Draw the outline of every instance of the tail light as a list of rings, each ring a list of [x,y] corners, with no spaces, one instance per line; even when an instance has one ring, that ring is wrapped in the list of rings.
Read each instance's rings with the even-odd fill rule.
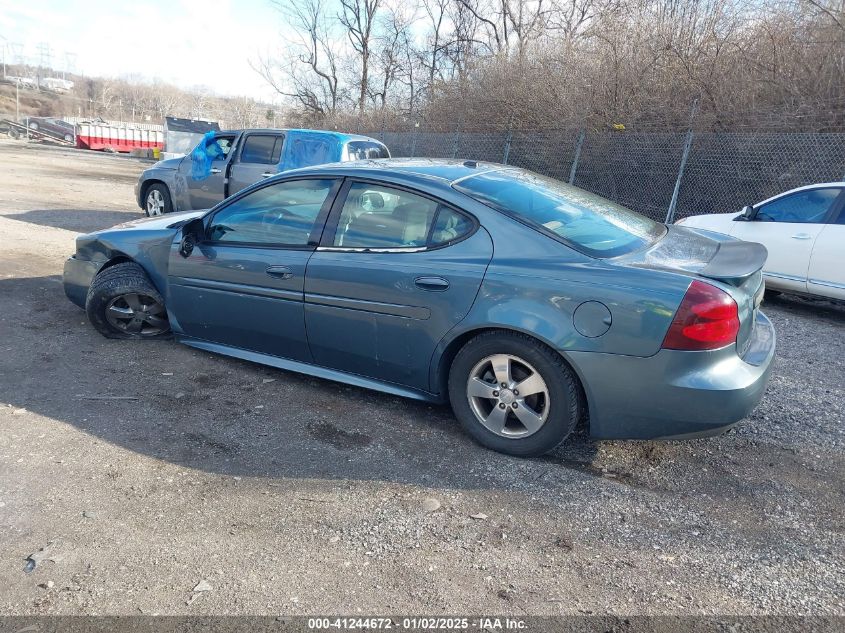
[[[736,303],[729,294],[710,284],[695,279],[688,289],[677,311],[663,342],[662,348],[678,350],[708,350],[720,348],[736,341],[739,328],[738,308]]]

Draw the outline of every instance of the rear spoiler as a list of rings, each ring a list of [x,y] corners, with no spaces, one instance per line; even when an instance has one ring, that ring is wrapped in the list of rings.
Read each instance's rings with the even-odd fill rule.
[[[752,242],[736,241],[719,242],[719,247],[716,253],[703,269],[698,272],[699,275],[738,286],[761,269],[765,263],[768,255],[767,249],[761,244]]]

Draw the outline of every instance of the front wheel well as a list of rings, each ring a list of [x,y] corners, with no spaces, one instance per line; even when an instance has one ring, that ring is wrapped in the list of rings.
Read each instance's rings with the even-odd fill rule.
[[[168,192],[171,191],[167,185],[164,181],[155,179],[150,180],[146,181],[141,185],[140,192],[139,201],[139,206],[144,209],[144,204],[147,193],[150,187],[154,185],[162,185],[167,188]]]
[[[589,404],[581,377],[568,359],[544,341],[530,334],[519,330],[500,327],[484,327],[467,331],[454,338],[446,347],[440,357],[436,379],[436,387],[439,394],[448,394],[448,383],[450,370],[453,362],[460,349],[468,342],[480,334],[491,333],[514,334],[529,337],[560,356],[564,363],[568,365],[576,379],[577,386],[584,405],[584,419],[589,421]]]
[[[124,255],[118,255],[109,260],[99,269],[98,274],[101,272],[118,264],[125,263],[137,263],[130,258]]]

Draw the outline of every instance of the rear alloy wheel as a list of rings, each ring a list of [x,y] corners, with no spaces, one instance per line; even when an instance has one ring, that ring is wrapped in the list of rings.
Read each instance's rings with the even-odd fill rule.
[[[566,439],[582,415],[584,407],[576,376],[560,355],[529,336],[508,332],[489,332],[480,335],[468,342],[455,357],[449,376],[449,396],[456,416],[466,431],[481,444],[494,450],[518,456],[536,456],[551,451]]]
[[[126,338],[148,339],[169,337],[170,329],[163,298],[152,284],[141,266],[133,262],[125,262],[106,268],[96,276],[89,290],[86,301],[86,311],[91,323],[100,333],[109,338]]]
[[[494,434],[508,438],[527,437],[540,430],[548,417],[549,407],[549,390],[541,375],[525,359],[509,354],[495,354],[484,358],[471,370],[466,389],[471,409],[478,422]]]
[[[72,142],[73,140],[73,136],[70,134],[65,134],[64,136],[64,140],[67,142]]]
[[[147,189],[145,200],[145,212],[148,217],[159,216],[173,211],[169,192],[165,186],[160,184],[154,184]]]

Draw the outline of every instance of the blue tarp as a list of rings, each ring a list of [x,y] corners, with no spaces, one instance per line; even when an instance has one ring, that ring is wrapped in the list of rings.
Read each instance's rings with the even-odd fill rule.
[[[212,164],[213,161],[225,157],[225,153],[215,139],[215,131],[209,131],[204,135],[202,140],[193,151],[191,155],[192,165],[191,175],[194,180],[201,181],[209,177]]]
[[[296,130],[288,130],[288,137],[284,150],[284,155],[280,171],[340,161],[345,139],[343,135],[331,133],[318,133]]]

